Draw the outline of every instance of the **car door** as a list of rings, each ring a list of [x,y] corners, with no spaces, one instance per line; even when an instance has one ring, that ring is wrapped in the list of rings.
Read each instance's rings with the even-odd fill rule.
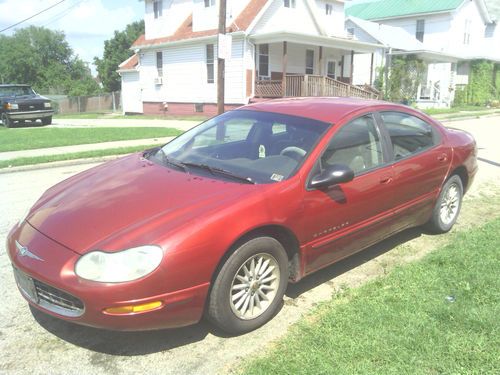
[[[303,225],[305,236],[306,274],[362,249],[388,235],[393,207],[389,198],[394,194],[392,187],[393,179],[389,156],[381,138],[378,126],[372,114],[366,114],[347,123],[334,133],[328,145],[318,159],[310,175],[309,180],[330,165],[341,164],[349,166],[356,174],[352,181],[320,189],[306,188],[303,196],[304,206]]]
[[[390,197],[391,203],[395,208],[397,231],[406,227],[423,224],[430,216],[440,189],[447,174],[451,158],[451,151],[442,144],[440,133],[433,125],[414,115],[408,113],[395,111],[383,111],[376,115],[382,121],[381,129],[390,141],[390,151],[393,162],[393,186],[396,193]]]

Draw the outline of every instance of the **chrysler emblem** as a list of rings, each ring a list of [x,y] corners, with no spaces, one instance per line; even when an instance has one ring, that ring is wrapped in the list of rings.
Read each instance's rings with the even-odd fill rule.
[[[43,259],[34,254],[26,247],[21,245],[19,242],[15,241],[16,247],[18,251],[19,256],[24,257],[28,257],[36,260],[43,261],[45,261]]]

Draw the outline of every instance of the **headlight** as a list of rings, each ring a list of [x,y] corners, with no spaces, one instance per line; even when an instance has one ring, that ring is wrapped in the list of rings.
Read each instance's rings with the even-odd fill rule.
[[[44,107],[47,108],[51,108],[52,106],[51,102],[44,102]]]
[[[160,247],[152,245],[148,245],[129,249],[114,253],[108,253],[100,251],[93,251],[81,257],[77,262],[75,268],[75,273],[80,277],[88,280],[106,283],[114,283],[125,282],[135,280],[147,275],[154,271],[159,265],[163,256],[163,252]]]
[[[4,106],[5,109],[10,110],[18,110],[19,108],[18,104],[16,103],[6,103]]]

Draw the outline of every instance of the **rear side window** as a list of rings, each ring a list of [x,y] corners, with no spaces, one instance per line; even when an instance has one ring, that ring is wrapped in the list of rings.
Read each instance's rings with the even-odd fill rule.
[[[435,145],[439,142],[439,136],[436,130],[431,125],[417,117],[412,115],[400,112],[381,112],[381,116],[390,136],[395,161],[412,155],[418,153]]]

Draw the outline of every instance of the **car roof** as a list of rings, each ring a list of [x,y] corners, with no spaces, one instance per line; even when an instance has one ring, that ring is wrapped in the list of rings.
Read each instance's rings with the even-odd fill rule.
[[[355,111],[369,107],[379,110],[381,106],[387,109],[391,108],[401,110],[409,108],[401,105],[378,100],[374,100],[342,97],[303,97],[301,98],[290,98],[271,100],[251,104],[238,108],[241,110],[255,110],[268,112],[272,112],[310,118],[324,122],[331,123],[336,123],[348,114]]]

